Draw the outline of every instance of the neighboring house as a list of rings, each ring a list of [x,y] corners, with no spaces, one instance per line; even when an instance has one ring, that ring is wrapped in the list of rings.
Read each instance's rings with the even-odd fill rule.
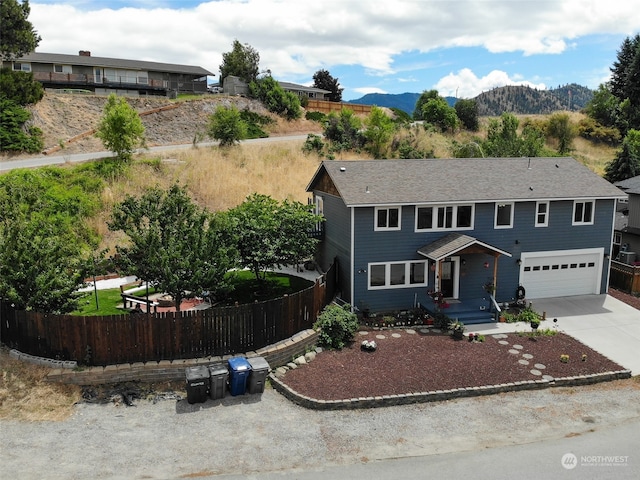
[[[484,285],[494,284],[497,303],[514,301],[519,284],[525,288],[527,299],[607,293],[609,263],[616,200],[624,196],[617,188],[572,158],[475,158],[458,159],[323,161],[306,189],[313,194],[316,210],[325,217],[324,235],[317,260],[324,270],[337,258],[341,298],[360,310],[377,312],[433,305],[429,291],[441,292],[453,307],[465,303],[484,310],[496,306]]]
[[[294,93],[296,95],[301,98],[317,99],[322,100],[326,99],[331,92],[322,89],[285,82],[277,82],[285,91]],[[230,75],[223,79],[223,92],[230,95],[248,95],[249,91],[247,83],[239,77]]]
[[[32,72],[36,80],[42,83],[45,88],[58,89],[78,89],[106,95],[113,93],[132,96],[149,95],[174,96],[178,93],[207,93],[207,76],[215,75],[201,67],[144,61],[95,57],[88,51],[80,51],[78,55],[39,53],[31,53],[11,62],[4,61],[2,66],[25,72]]]
[[[613,255],[615,259],[623,263],[632,264],[640,259],[640,176],[636,176],[616,183],[614,184],[625,194],[625,198],[617,204],[619,205],[614,235],[613,246],[614,250]]]

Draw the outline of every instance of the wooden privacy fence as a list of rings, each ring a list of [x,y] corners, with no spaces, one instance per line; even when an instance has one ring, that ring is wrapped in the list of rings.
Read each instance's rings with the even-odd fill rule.
[[[0,303],[1,325],[1,341],[9,347],[31,355],[53,359],[75,361],[83,365],[104,365],[231,355],[253,351],[290,337],[303,330],[311,328],[322,308],[332,301],[336,290],[336,264],[310,287],[294,294],[268,301],[232,307],[216,307],[205,310],[148,314],[144,313],[94,317],[63,315],[49,315],[30,311],[16,310],[6,303]]]
[[[619,290],[629,293],[640,293],[640,266],[629,265],[627,264],[615,261],[611,261],[610,274],[610,286]]]
[[[352,103],[335,102],[313,99],[308,99],[308,103],[305,108],[309,111],[316,111],[327,114],[331,112],[340,112],[343,108],[351,110],[355,115],[368,115],[371,111],[371,106],[369,105],[352,104]]]

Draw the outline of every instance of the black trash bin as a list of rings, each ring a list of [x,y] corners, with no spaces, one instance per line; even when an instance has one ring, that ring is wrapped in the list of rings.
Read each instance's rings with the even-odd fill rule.
[[[266,378],[270,369],[268,362],[262,357],[253,357],[247,359],[247,360],[251,367],[251,372],[249,376],[247,389],[249,394],[263,393],[264,391]]]
[[[251,367],[246,358],[242,357],[235,357],[228,360],[229,370],[229,389],[232,396],[243,395],[246,393],[246,386],[248,377],[251,371]]]
[[[198,403],[206,402],[210,383],[209,376],[209,369],[205,366],[196,366],[194,367],[189,367],[185,369],[186,379],[187,400],[189,404]]]
[[[227,387],[228,374],[229,374],[228,370],[224,364],[213,364],[209,366],[210,384],[209,393],[210,399],[220,399],[224,398]]]

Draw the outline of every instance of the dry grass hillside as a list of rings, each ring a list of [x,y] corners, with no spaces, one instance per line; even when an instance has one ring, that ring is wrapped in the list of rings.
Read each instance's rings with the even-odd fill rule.
[[[92,221],[96,229],[104,235],[105,246],[112,247],[117,240],[107,230],[105,222],[112,205],[128,194],[137,195],[150,186],[167,187],[177,181],[186,186],[198,203],[214,211],[228,209],[242,202],[247,195],[256,192],[269,195],[278,199],[288,198],[305,202],[308,196],[304,189],[321,161],[317,155],[304,155],[301,150],[303,140],[284,140],[276,142],[246,144],[226,150],[200,145],[194,140],[203,139],[209,116],[218,105],[234,105],[240,109],[248,109],[264,115],[269,114],[260,103],[246,98],[220,95],[208,95],[201,98],[176,102],[162,98],[132,98],[127,100],[138,112],[143,113],[163,107],[163,111],[142,115],[148,146],[184,144],[193,144],[193,148],[160,153],[141,154],[141,162],[136,162],[128,176],[110,185],[103,193],[105,209],[102,215]],[[33,118],[32,123],[43,130],[46,149],[59,149],[54,155],[67,155],[104,150],[99,140],[90,134],[77,140],[73,139],[89,132],[98,124],[106,98],[93,96],[47,93],[42,101],[32,107]],[[411,136],[419,149],[439,158],[451,157],[453,141],[464,143],[485,135],[488,117],[481,117],[481,132],[474,134],[462,131],[453,136],[429,132],[419,127],[403,132],[400,136]],[[594,144],[579,138],[574,141],[573,156],[597,173],[602,175],[606,163],[614,157],[615,150],[607,146]],[[271,137],[322,132],[318,123],[302,119],[290,122],[272,116],[277,121],[266,129]],[[369,158],[365,152],[340,154],[340,159],[358,159]],[[577,123],[583,114],[569,113],[573,122]],[[0,157],[0,161],[8,161],[22,156]],[[532,115],[521,115],[520,119],[545,117]]]

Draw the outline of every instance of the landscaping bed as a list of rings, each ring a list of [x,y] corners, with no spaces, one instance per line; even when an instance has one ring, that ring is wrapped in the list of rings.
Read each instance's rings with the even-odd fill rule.
[[[485,335],[483,342],[469,342],[467,338],[457,341],[449,335],[441,333],[423,333],[429,329],[417,329],[363,330],[357,334],[353,344],[341,350],[326,350],[318,354],[314,361],[287,372],[281,379],[284,384],[299,394],[318,400],[333,400],[424,392],[537,380],[550,377],[561,378],[625,370],[624,368],[566,334],[558,333],[553,336],[530,337],[524,334]],[[374,352],[361,349],[362,340],[375,340],[377,347]],[[561,360],[562,355],[569,355],[566,363]]]

